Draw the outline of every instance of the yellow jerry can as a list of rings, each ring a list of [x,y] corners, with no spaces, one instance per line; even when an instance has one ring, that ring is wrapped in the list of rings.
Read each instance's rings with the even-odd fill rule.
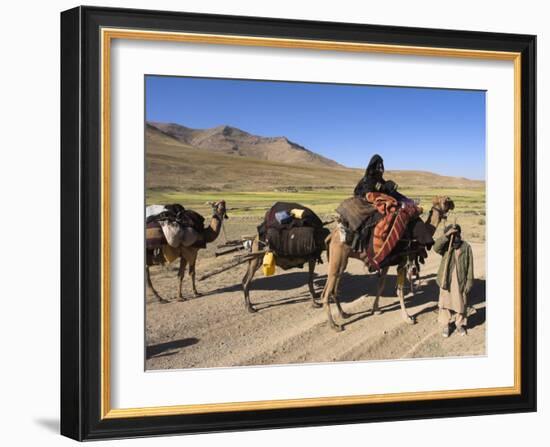
[[[268,252],[264,254],[262,266],[264,276],[270,276],[274,274],[275,272],[275,257],[273,253],[274,252]]]

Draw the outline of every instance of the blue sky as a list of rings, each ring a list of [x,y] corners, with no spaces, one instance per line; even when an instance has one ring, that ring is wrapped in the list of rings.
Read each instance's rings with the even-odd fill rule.
[[[311,150],[347,166],[364,168],[374,152],[383,156],[387,170],[421,170],[473,179],[485,179],[485,92],[479,91],[331,84],[146,76],[146,119],[150,121],[171,122],[194,128],[207,128],[225,124],[262,136],[283,136]]]

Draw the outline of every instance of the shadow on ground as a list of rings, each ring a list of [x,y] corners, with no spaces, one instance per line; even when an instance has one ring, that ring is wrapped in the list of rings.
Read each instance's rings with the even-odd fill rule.
[[[311,297],[308,291],[301,291],[292,296],[254,303],[255,291],[288,291],[297,289],[307,286],[308,276],[308,271],[290,271],[271,277],[265,277],[259,276],[253,279],[250,290],[252,302],[258,310],[310,301]],[[377,274],[350,274],[346,272],[342,276],[338,296],[339,300],[344,306],[366,295],[375,297],[379,278]],[[421,306],[432,302],[432,305],[426,306],[414,317],[437,310],[437,304],[439,293],[439,288],[435,280],[436,274],[429,274],[421,278],[421,285],[417,285],[413,296],[409,292],[405,300],[406,306]],[[472,328],[485,322],[485,306],[478,306],[486,301],[485,279],[475,279],[473,287],[469,295],[468,305],[477,307],[477,312],[470,317],[468,326]],[[388,274],[382,291],[380,310],[385,313],[400,309],[396,292],[397,274]],[[214,295],[218,293],[242,291],[242,285],[239,283],[209,291],[202,296]],[[326,281],[326,275],[313,277],[316,291],[320,295]],[[356,313],[357,317],[347,322],[348,325],[370,315],[370,309]],[[388,298],[392,299],[391,303],[383,305]],[[406,293],[411,291],[406,286]]]
[[[293,271],[289,272],[285,272],[269,277],[260,276],[261,272],[257,272],[256,275],[252,281],[250,290],[272,290],[285,291],[295,289],[307,285],[308,277],[308,272],[302,271]],[[242,291],[242,285],[240,281],[236,284],[215,290],[216,293]]]
[[[193,337],[189,337],[191,338],[186,338],[158,344],[146,346],[146,358],[158,357],[177,354],[176,353],[180,351],[166,353],[166,351],[170,351],[187,347],[196,344],[199,340]]]

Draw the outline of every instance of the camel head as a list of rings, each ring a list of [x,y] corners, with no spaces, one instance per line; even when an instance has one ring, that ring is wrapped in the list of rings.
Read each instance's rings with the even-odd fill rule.
[[[221,219],[227,219],[228,217],[226,213],[226,203],[223,199],[219,201],[213,202],[211,204],[213,211],[213,213]]]
[[[441,209],[446,213],[455,208],[455,206],[454,202],[450,197],[446,196],[439,196],[438,199],[438,203]]]
[[[445,218],[448,212],[455,208],[454,201],[450,197],[446,196],[435,196],[432,201],[433,209],[438,210],[442,218]]]

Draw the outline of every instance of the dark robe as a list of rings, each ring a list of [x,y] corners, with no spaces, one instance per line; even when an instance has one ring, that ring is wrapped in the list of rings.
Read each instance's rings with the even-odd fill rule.
[[[401,200],[406,198],[397,192],[397,185],[392,181],[385,181],[382,175],[383,171],[383,160],[380,156],[376,154],[371,159],[365,171],[365,175],[358,183],[354,191],[354,196],[363,197],[369,192],[379,192],[387,194],[393,197],[397,200]]]

